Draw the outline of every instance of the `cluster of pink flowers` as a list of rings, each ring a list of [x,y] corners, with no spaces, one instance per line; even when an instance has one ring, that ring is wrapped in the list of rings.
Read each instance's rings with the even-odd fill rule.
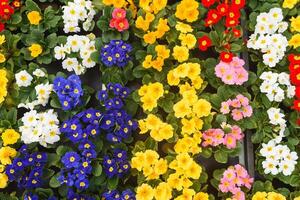
[[[120,33],[121,32],[128,29],[129,28],[129,24],[127,19],[126,18],[126,10],[119,8],[115,8],[112,13],[112,19],[110,21],[110,27],[113,28],[117,29]]]
[[[237,121],[247,117],[251,117],[253,113],[253,109],[252,108],[250,104],[249,106],[249,99],[241,94],[238,94],[235,99],[230,99],[224,102],[222,102],[220,112],[223,114],[229,114],[231,111],[231,114],[234,120]]]
[[[231,192],[233,195],[232,199],[241,200],[245,200],[245,194],[242,190],[241,187],[246,187],[247,189],[251,189],[254,179],[249,175],[246,169],[242,166],[238,164],[234,166],[230,166],[223,174],[223,176],[220,181],[219,188],[223,193]]]
[[[233,57],[231,62],[226,62],[220,61],[220,62],[215,68],[215,75],[221,79],[225,84],[232,85],[241,85],[248,80],[248,73],[243,67],[245,63],[244,60],[241,59],[237,57]]]
[[[239,141],[243,139],[244,135],[242,132],[241,128],[239,126],[235,125],[233,126],[227,125],[222,129],[209,129],[204,132],[202,137],[203,141],[202,146],[205,147],[210,146],[214,146],[214,147],[222,144],[226,146],[229,150],[230,149],[236,148],[237,144],[237,141]]]

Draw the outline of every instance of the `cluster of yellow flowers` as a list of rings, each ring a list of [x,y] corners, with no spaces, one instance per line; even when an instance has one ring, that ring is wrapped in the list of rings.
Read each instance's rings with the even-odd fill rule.
[[[192,86],[196,89],[200,89],[201,85],[202,87],[203,80],[200,75],[201,71],[201,67],[200,64],[196,63],[184,63],[179,65],[174,69],[169,71],[167,77],[168,84],[172,86],[178,86],[180,83],[180,79],[188,78],[191,80],[192,84]],[[191,88],[187,82],[186,83],[186,87]]]
[[[38,57],[43,51],[43,49],[41,45],[35,43],[31,45],[28,49],[30,51],[30,55],[34,58]]]
[[[11,159],[15,157],[17,155],[17,151],[15,149],[8,146],[6,145],[12,145],[16,143],[20,137],[20,134],[13,129],[7,129],[2,133],[1,137],[3,142],[4,147],[1,147],[0,152],[0,160],[1,164],[0,165],[0,188],[4,188],[7,186],[8,178],[4,170],[5,170],[5,166],[12,163],[12,161]]]
[[[28,13],[27,16],[28,19],[31,25],[39,25],[39,24],[42,19],[42,17],[38,11],[32,11]]]
[[[173,137],[173,128],[170,124],[166,123],[164,123],[161,119],[156,116],[152,114],[149,114],[146,119],[140,120],[138,121],[140,130],[139,134],[144,134],[148,132],[150,129],[150,136],[155,140],[159,142],[165,139],[165,140],[169,139]]]
[[[187,153],[191,153],[194,155],[200,153],[202,149],[201,148],[199,145],[201,144],[202,133],[200,132],[195,132],[193,135],[193,136],[184,135],[184,137],[178,140],[175,145],[174,148],[174,149],[177,154],[187,152]],[[198,126],[198,124],[195,125]],[[183,120],[185,120],[184,118]]]
[[[2,103],[7,95],[7,84],[8,82],[6,70],[2,69],[0,69],[0,103]]]
[[[155,47],[156,55],[157,55],[155,59],[153,60],[152,61],[153,57],[152,55],[148,55],[146,56],[144,61],[142,65],[143,67],[147,69],[152,67],[153,68],[157,70],[157,71],[161,71],[164,64],[164,60],[168,58],[169,58],[170,54],[170,50],[168,49],[166,45],[156,45]]]
[[[273,192],[267,192],[269,193],[263,192],[256,192],[252,198],[252,200],[286,200],[286,197],[279,193]]]
[[[144,11],[156,14],[161,10],[165,8],[167,4],[167,0],[143,0],[139,1],[139,7],[143,9]]]
[[[291,31],[293,32],[297,32],[297,33],[293,35],[291,39],[289,41],[289,45],[292,46],[294,47],[292,48],[296,48],[300,46],[300,32],[299,34],[300,30],[300,16],[295,17],[297,18],[293,17],[290,19],[291,23]]]
[[[148,44],[152,44],[155,43],[156,40],[162,38],[165,34],[165,33],[169,31],[170,29],[168,25],[168,20],[163,18],[160,18],[156,27],[156,31],[148,31],[143,37],[144,41]]]
[[[156,106],[157,108],[157,101],[163,96],[164,92],[163,86],[161,83],[157,82],[153,83],[151,83],[147,85],[143,85],[139,90],[138,93],[141,98],[140,99],[143,104],[142,105],[142,106],[145,112],[147,109],[148,111],[152,111]]]
[[[146,31],[148,30],[151,23],[155,18],[156,17],[152,14],[148,12],[148,13],[145,14],[145,18],[141,17],[143,16],[138,16],[137,20],[136,20],[135,24],[138,29],[143,29],[141,30]]]
[[[182,0],[177,6],[175,15],[178,19],[182,20],[186,20],[188,22],[193,22],[197,20],[198,18],[199,13],[198,6],[199,8],[199,4],[197,1],[193,0]]]
[[[159,158],[159,154],[155,151],[151,150],[147,150],[144,152],[137,152],[134,156],[131,161],[131,166],[139,171],[142,171],[147,180],[159,179],[160,175],[161,175],[165,174],[168,168],[168,161],[162,158]]]
[[[300,1],[298,0],[284,0],[283,3],[282,7],[284,8],[288,8],[291,9]]]

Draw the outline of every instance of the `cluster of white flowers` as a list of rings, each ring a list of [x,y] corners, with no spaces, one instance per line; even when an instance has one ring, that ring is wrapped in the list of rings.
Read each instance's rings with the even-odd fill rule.
[[[289,74],[285,73],[286,72],[278,73],[277,73],[269,71],[270,72],[263,72],[260,77],[263,81],[263,82],[260,87],[261,92],[266,94],[266,95],[270,101],[282,102],[286,97],[289,98],[293,98],[295,94],[295,86],[291,85],[290,81]],[[285,94],[286,91],[286,96]]]
[[[288,29],[288,23],[283,21],[283,16],[281,8],[272,8],[268,13],[264,12],[259,14],[257,17],[257,23],[255,27],[255,31],[250,37],[247,44],[247,48],[252,48],[256,50],[260,50],[263,54],[263,60],[264,64],[270,67],[275,67],[278,62],[284,57],[286,49],[288,45],[288,41],[286,37],[282,33]]]
[[[60,140],[59,121],[57,117],[57,114],[52,110],[47,110],[49,111],[39,113],[35,110],[31,110],[31,111],[25,113],[21,120],[22,120],[23,124],[19,129],[21,133],[22,134],[21,139],[25,144],[29,144],[34,142],[38,142],[43,146],[47,147],[47,144],[53,144],[58,141]]]
[[[31,102],[27,101],[28,102],[20,103],[18,106],[19,108],[22,107],[29,109],[33,109],[35,106],[39,105],[46,106],[46,105],[49,101],[50,95],[53,90],[53,84],[45,83],[40,83],[42,84],[37,84],[35,87],[35,91],[37,98],[37,99]],[[20,87],[27,87],[31,86],[33,79],[34,81],[34,76],[38,78],[44,77],[46,76],[45,72],[40,69],[36,69],[32,74],[33,74],[33,76],[26,71],[27,70],[23,70],[19,72],[15,75],[16,82],[19,88]]]
[[[277,143],[281,142],[283,137],[284,137],[284,133],[286,128],[286,120],[284,119],[285,115],[282,113],[281,113],[279,108],[272,107],[268,109],[267,112],[269,119],[269,123],[275,126],[277,126],[273,128],[273,131],[278,132],[278,136],[275,139],[275,140]]]
[[[290,150],[288,146],[286,145],[277,144],[274,140],[272,140],[267,143],[268,144],[264,143],[262,145],[262,149],[260,150],[260,154],[267,159],[262,162],[262,165],[264,169],[264,173],[267,174],[271,173],[272,175],[276,175],[280,173],[283,173],[283,175],[288,176],[292,174],[295,169],[295,164],[296,166],[298,157],[296,152]]]
[[[80,32],[81,30],[78,23],[82,22],[83,30],[88,31],[92,26],[93,19],[96,13],[96,12],[93,8],[92,2],[88,0],[89,1],[83,0],[74,0],[74,2],[70,2],[65,6],[63,6],[63,11],[64,31],[65,33],[74,32]]]
[[[96,64],[91,58],[91,54],[95,51],[96,51],[95,43],[96,42],[89,38],[93,38],[94,37],[90,35],[86,36],[72,35],[74,36],[68,36],[67,41],[65,45],[56,46],[54,50],[55,52],[55,58],[59,60],[63,60],[62,65],[63,68],[70,72],[73,71],[78,75],[79,75],[83,74],[86,70],[87,68],[91,68],[95,66]],[[74,53],[79,54],[75,57],[68,57],[68,55]],[[79,57],[80,59],[77,58]]]

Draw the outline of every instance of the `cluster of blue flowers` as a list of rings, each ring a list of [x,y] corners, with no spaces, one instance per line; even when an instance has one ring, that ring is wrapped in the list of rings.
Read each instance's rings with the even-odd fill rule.
[[[60,131],[66,135],[73,143],[78,145],[78,149],[80,152],[80,154],[74,151],[68,152],[63,156],[61,160],[64,166],[58,178],[61,184],[66,184],[69,186],[74,186],[78,189],[82,190],[87,189],[89,185],[89,181],[88,177],[92,172],[92,168],[91,164],[92,160],[97,157],[97,153],[95,149],[95,145],[91,142],[90,137],[94,137],[100,134],[100,130],[99,121],[103,115],[99,111],[91,108],[81,112],[69,120],[65,121],[60,129]]]
[[[116,66],[121,67],[125,67],[131,59],[129,54],[132,50],[132,46],[131,45],[126,43],[122,40],[111,40],[110,43],[107,44],[102,47],[101,51],[101,55],[100,57],[102,62],[108,67]]]
[[[135,195],[133,191],[129,189],[125,190],[122,192],[117,191],[119,190],[114,190],[106,192],[102,195],[102,198],[106,200],[136,200]]]
[[[67,198],[69,200],[95,200],[95,198],[93,197],[87,196],[89,195],[78,194],[71,189],[68,189]]]
[[[42,186],[43,184],[43,178],[42,180],[43,173],[43,169],[46,163],[48,158],[46,153],[42,153],[36,152],[31,154],[29,153],[26,145],[24,145],[20,148],[19,153],[20,151],[20,157],[14,159],[12,164],[11,164],[6,167],[6,173],[10,182],[15,181],[19,182],[18,183],[18,188],[30,189],[34,189]]]
[[[121,149],[114,149],[112,157],[108,156],[109,155],[104,156],[103,160],[103,164],[104,170],[108,177],[111,178],[115,176],[121,177],[128,173],[130,169],[130,164],[127,159],[127,152]]]
[[[83,95],[83,91],[81,86],[81,82],[80,77],[74,74],[70,76],[66,79],[62,77],[56,77],[54,80],[54,84],[53,88],[58,97],[61,104],[63,110],[69,110],[74,108],[79,104],[81,103],[81,98]]]
[[[24,200],[39,200],[39,199],[38,195],[30,193],[26,193],[24,196]],[[58,199],[54,196],[52,196],[47,199],[48,200],[56,200]]]
[[[105,107],[105,112],[103,112],[103,117],[100,122],[100,127],[107,133],[106,137],[108,141],[115,143],[120,143],[123,139],[127,139],[131,136],[133,131],[137,130],[137,122],[133,120],[131,116],[123,109],[124,103],[125,98],[129,95],[130,91],[127,87],[123,87],[120,83],[109,83],[106,88],[98,92],[97,97],[102,105]]]

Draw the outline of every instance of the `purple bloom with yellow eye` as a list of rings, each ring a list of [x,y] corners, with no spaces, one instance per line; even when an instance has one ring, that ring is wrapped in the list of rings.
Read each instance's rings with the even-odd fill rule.
[[[80,155],[75,152],[71,151],[73,152],[68,152],[63,156],[61,160],[62,160],[62,162],[66,168],[75,168],[79,167],[79,162],[80,164],[81,159]]]
[[[98,125],[91,124],[87,126],[85,130],[85,131],[89,136],[93,137],[97,136],[100,132],[99,125]]]

